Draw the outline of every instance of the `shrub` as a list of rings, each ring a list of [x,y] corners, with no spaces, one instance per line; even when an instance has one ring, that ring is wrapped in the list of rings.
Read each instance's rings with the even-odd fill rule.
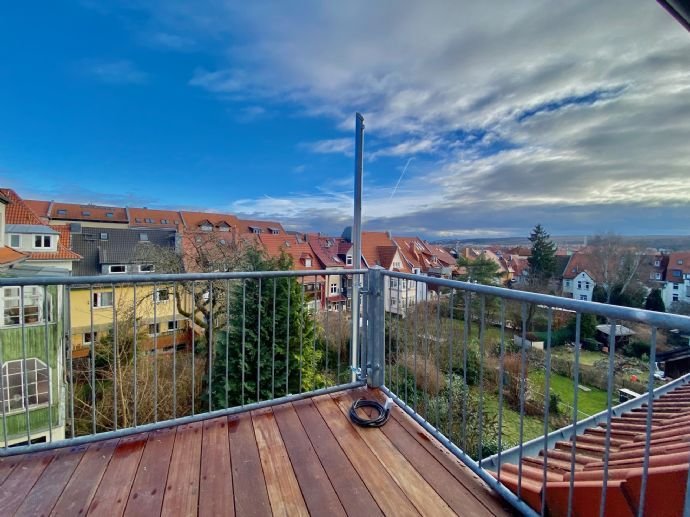
[[[589,351],[599,351],[600,347],[599,342],[592,338],[585,338],[582,342],[582,348]]]
[[[556,393],[552,392],[549,397],[549,414],[552,416],[556,416],[560,415],[560,406],[561,400],[560,396]]]
[[[649,357],[650,348],[649,344],[644,342],[638,341],[632,341],[622,347],[622,353],[627,356],[640,358],[645,354]]]

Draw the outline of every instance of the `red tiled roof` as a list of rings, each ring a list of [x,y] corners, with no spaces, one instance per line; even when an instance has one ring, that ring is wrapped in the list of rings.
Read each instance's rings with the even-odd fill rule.
[[[328,237],[317,234],[310,234],[306,235],[308,243],[319,260],[325,267],[345,267],[345,260],[339,256],[339,252],[343,239],[334,237]],[[348,247],[351,246],[348,242]]]
[[[128,207],[127,210],[129,214],[129,227],[174,228],[182,224],[182,219],[178,211],[170,210],[164,210],[144,208]]]
[[[690,274],[690,251],[683,251],[679,252],[675,252],[670,254],[668,258],[667,274],[666,279],[669,281],[676,283],[682,283],[684,275]],[[679,277],[673,275],[673,271],[680,271],[681,276]],[[677,263],[681,260],[681,264]]]
[[[278,230],[280,235],[285,235],[286,233],[283,227],[279,222],[273,221],[258,220],[238,219],[238,227],[241,233],[253,233],[252,228],[260,228],[262,234],[265,233],[271,234],[271,230]]]
[[[268,255],[272,257],[278,257],[283,251],[292,258],[294,270],[311,270],[322,269],[323,266],[309,244],[298,239],[293,235],[281,235],[259,234],[258,237]],[[306,259],[311,259],[311,266],[305,265]]]
[[[24,200],[24,203],[37,215],[42,218],[48,219],[48,212],[51,202],[42,200]]]
[[[232,228],[236,229],[238,234],[244,233],[240,227],[240,223],[236,216],[229,214],[224,214],[208,212],[201,212],[181,211],[182,220],[186,229],[193,231],[198,229],[204,221],[207,221],[216,227],[224,223]]]
[[[593,272],[594,266],[594,259],[591,254],[581,251],[571,255],[571,256],[563,273],[563,279],[573,279],[580,273],[584,271],[594,280],[597,280]]]
[[[15,263],[24,260],[29,257],[23,253],[6,246],[4,247],[0,247],[0,265],[7,265]]]
[[[570,471],[573,440],[557,442],[555,448],[540,452],[539,457],[523,457],[522,465],[521,497],[537,512],[541,512],[541,498],[543,486],[543,466],[546,457],[547,472],[546,493],[547,512],[553,515],[566,515],[571,476],[574,478],[573,515],[587,515],[598,512],[603,481],[606,425],[599,425],[588,429],[576,438],[575,451],[575,472]],[[683,385],[656,399],[653,404],[648,476],[644,515],[682,515],[689,464],[690,442],[690,385]],[[607,427],[611,427],[608,469],[606,515],[637,515],[645,451],[647,404],[614,418]],[[514,464],[502,464],[500,481],[516,493],[518,484],[518,466]]]
[[[398,247],[389,236],[388,232],[362,232],[362,255],[369,268],[378,265],[387,269],[391,268],[393,259]],[[401,256],[402,267],[397,269],[406,272],[411,272],[409,266],[405,263]]]
[[[99,222],[128,223],[128,220],[125,208],[121,207],[105,206],[90,204],[65,203],[61,202],[52,202],[47,215],[51,220],[71,220],[83,222]]]
[[[37,225],[45,225],[38,215],[11,189],[0,189],[0,193],[8,199],[10,203],[6,208],[5,214],[6,224]],[[70,230],[59,228],[57,226],[50,226],[60,233],[60,237],[58,243],[56,252],[32,252],[28,253],[29,260],[80,260],[82,257],[69,249],[69,236],[64,243],[63,240],[64,232]]]

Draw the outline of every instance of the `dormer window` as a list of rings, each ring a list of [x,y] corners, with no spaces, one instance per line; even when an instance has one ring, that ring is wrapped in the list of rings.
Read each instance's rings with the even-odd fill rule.
[[[137,266],[140,273],[152,273],[156,270],[155,269],[153,264],[141,264]]]
[[[109,273],[112,274],[122,274],[126,273],[126,266],[124,265],[110,265],[109,268]]]
[[[114,213],[112,212],[107,212],[106,215],[107,218],[112,218],[114,217]]]
[[[92,214],[88,211],[83,211],[81,212],[82,216],[87,217],[88,217]]]
[[[65,209],[58,209],[57,211],[57,215],[63,216],[67,215],[67,210]]]
[[[137,223],[141,223],[142,221],[142,219],[140,218],[135,218],[135,222]]]
[[[161,219],[161,224],[167,224],[170,222],[166,219]]]
[[[304,263],[306,267],[311,267],[312,265],[312,261],[311,257],[305,257],[304,259]]]
[[[261,234],[262,232],[262,231],[260,227],[250,226],[249,228],[252,234]]]
[[[139,241],[142,242],[148,242],[149,240],[148,234],[146,233],[140,233],[139,236]]]
[[[268,229],[270,233],[274,235],[278,235],[280,232],[280,230],[276,228],[269,227]]]
[[[352,265],[353,263],[353,259],[352,255],[347,255],[346,258],[346,265]]]
[[[211,232],[213,229],[213,227],[211,223],[207,221],[205,221],[199,224],[199,226],[200,230],[206,232]]]
[[[52,247],[52,235],[34,235],[34,249],[44,249]]]
[[[218,230],[222,232],[229,232],[230,228],[226,223],[220,223],[217,227]]]
[[[150,224],[154,223],[154,220],[150,218],[146,218],[145,217],[144,222]]]

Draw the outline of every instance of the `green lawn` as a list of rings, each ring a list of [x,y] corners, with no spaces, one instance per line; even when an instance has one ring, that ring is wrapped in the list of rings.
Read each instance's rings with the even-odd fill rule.
[[[590,391],[584,391],[580,389],[578,392],[578,411],[590,415],[595,414],[607,408],[607,392],[596,388],[590,388]],[[559,395],[562,402],[570,406],[574,403],[574,382],[569,378],[558,374],[552,373],[550,379],[550,391]],[[542,386],[542,394],[545,381],[544,370],[530,372],[529,378],[533,385]],[[584,415],[580,414],[580,418],[584,418]]]
[[[580,351],[580,364],[589,365],[594,365],[596,362],[607,358],[607,355],[600,352],[590,351],[582,349]],[[553,357],[556,357],[570,360],[574,362],[574,351],[567,347],[552,348],[552,353]]]

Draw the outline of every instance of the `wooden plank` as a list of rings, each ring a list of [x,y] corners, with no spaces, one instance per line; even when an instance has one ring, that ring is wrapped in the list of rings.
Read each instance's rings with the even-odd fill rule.
[[[251,415],[258,449],[273,515],[291,516],[296,515],[308,517],[309,514],[287,452],[271,409],[253,411]]]
[[[331,481],[334,488],[348,516],[366,516],[382,515],[380,510],[374,499],[350,461],[343,451],[319,412],[311,400],[306,399],[292,404],[314,449]]]
[[[236,514],[242,516],[271,516],[271,509],[251,419],[250,415],[245,413],[228,417],[228,428],[233,478],[233,486]]]
[[[474,494],[475,498],[479,499],[494,515],[504,515],[512,513],[508,504],[465,465],[431,435],[400,408],[394,404],[391,410],[391,416],[421,445],[430,453],[465,487]],[[385,396],[378,390],[363,390],[362,396],[369,398],[376,398],[381,401],[385,401]]]
[[[89,514],[98,513],[112,515],[123,515],[126,506],[141,457],[148,438],[148,433],[134,435],[121,439],[116,448],[89,507]]]
[[[424,479],[403,455],[390,441],[380,429],[368,429],[352,425],[349,421],[348,414],[353,399],[346,393],[334,393],[331,398],[341,410],[342,415],[359,435],[385,467],[389,473],[422,515],[448,515],[453,513],[450,507]]]
[[[20,456],[15,456],[0,458],[0,486],[12,472],[16,466],[22,461],[23,456],[19,455]]]
[[[307,435],[294,409],[291,404],[284,404],[273,408],[274,417],[279,427],[281,436],[289,457],[308,509],[312,515],[321,514],[326,514],[330,516],[345,516],[346,514],[342,506],[328,476],[315,452]]]
[[[55,505],[83,456],[86,448],[84,447],[57,449],[55,458],[46,468],[15,514],[17,516],[25,516],[48,515]]]
[[[20,461],[0,487],[0,515],[12,515],[19,507],[25,498],[46,468],[52,461],[56,454],[54,450],[49,452],[28,454],[22,457]]]
[[[324,395],[313,399],[324,420],[348,457],[371,493],[375,495],[377,503],[384,513],[388,515],[419,515],[419,513],[371,449],[341,412],[334,400],[330,396]]]
[[[226,417],[204,421],[203,431],[199,507],[199,516],[235,516],[234,505],[231,462]]]
[[[425,480],[443,499],[451,508],[455,512],[462,515],[483,516],[492,514],[479,500],[474,497],[473,493],[461,484],[423,447],[393,418],[389,418],[388,422],[380,428],[383,433],[390,441],[405,457],[415,469]],[[350,394],[347,400],[348,405],[359,398],[362,394],[355,392]]]
[[[125,515],[131,516],[160,515],[166,484],[171,456],[175,440],[176,428],[173,427],[150,432],[148,439],[138,466],[125,511]]]
[[[167,515],[186,516],[197,515],[199,490],[200,465],[203,423],[196,422],[191,424],[180,426],[177,429],[168,475],[162,510],[162,514]]]
[[[71,516],[85,514],[97,489],[118,442],[117,438],[109,441],[96,442],[88,446],[82,458],[50,515],[60,515]]]

